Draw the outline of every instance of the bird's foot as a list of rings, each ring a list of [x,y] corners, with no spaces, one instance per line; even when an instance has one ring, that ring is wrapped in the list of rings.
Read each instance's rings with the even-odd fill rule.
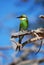
[[[16,51],[19,50],[20,51],[22,47],[22,44],[17,44]]]

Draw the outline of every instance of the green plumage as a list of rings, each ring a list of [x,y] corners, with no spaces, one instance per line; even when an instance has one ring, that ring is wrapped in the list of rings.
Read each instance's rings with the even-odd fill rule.
[[[26,15],[23,15],[20,17],[17,18],[23,18],[19,20],[21,21],[20,22],[19,31],[22,31],[27,30],[28,26],[28,17],[27,19]],[[24,36],[19,36],[19,42],[21,45],[22,40]],[[19,48],[20,51],[20,46],[18,47],[18,45],[16,49],[18,49]]]
[[[27,19],[25,20],[21,20],[20,25],[19,31],[24,30],[26,30],[28,27],[28,20]]]
[[[19,31],[27,30],[28,26],[28,19],[27,18],[25,19],[20,21],[20,24]],[[24,36],[20,36],[22,37],[19,37],[19,43],[21,43],[22,39]]]

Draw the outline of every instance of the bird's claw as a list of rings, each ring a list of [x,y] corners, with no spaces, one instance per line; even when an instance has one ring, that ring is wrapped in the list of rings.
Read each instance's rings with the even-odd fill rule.
[[[22,47],[22,44],[17,44],[16,51],[19,50],[20,51]]]

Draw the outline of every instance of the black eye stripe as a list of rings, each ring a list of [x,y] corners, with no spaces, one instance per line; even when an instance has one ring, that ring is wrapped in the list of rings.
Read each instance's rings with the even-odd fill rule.
[[[25,18],[27,17],[20,16],[18,17],[16,18]]]
[[[20,18],[25,18],[27,17],[20,16]]]

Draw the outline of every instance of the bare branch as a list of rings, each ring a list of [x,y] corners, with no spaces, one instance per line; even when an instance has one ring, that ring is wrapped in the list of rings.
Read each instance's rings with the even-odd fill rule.
[[[37,38],[39,37],[34,37],[36,38],[29,39],[22,44],[22,46],[25,46],[28,42],[28,44],[34,42],[38,40],[43,39],[42,37]]]
[[[0,47],[0,50],[8,50],[12,48],[12,46],[8,46],[4,47]]]
[[[35,60],[37,59],[34,60],[30,60],[22,61],[22,62],[17,65],[20,65],[31,64],[33,65],[34,63],[35,65],[43,62],[44,62],[44,58],[40,59]],[[35,64],[35,63],[36,63],[37,64]]]
[[[14,33],[11,34],[11,38],[16,38],[20,36],[32,34],[31,33],[30,31],[24,31],[22,32],[21,30],[20,32]]]
[[[44,28],[39,28],[41,29],[38,28],[37,30],[25,31],[22,32],[22,31],[16,33],[12,33],[11,36],[11,38],[16,38],[20,36],[27,35],[32,35],[33,37],[33,33],[35,33],[39,35],[40,36],[44,37]]]
[[[29,39],[23,43],[21,44],[17,43],[19,42],[15,42],[18,46],[22,46],[22,47],[26,45],[28,43],[34,42],[38,40],[44,39],[44,28],[38,28],[37,30],[25,31],[21,32],[23,31],[21,31],[17,33],[12,33],[11,35],[11,39],[16,38],[20,36],[27,35],[32,35],[33,36],[34,34],[35,37],[31,39]]]

